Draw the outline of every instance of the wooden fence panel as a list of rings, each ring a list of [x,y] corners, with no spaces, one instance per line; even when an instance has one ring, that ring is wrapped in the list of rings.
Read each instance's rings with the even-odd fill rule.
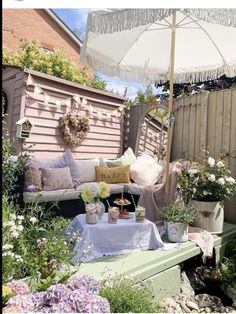
[[[174,127],[173,141],[176,141],[172,145],[172,160],[185,157],[194,157],[194,160],[201,155],[201,149],[207,149],[212,157],[217,158],[223,153],[228,163],[233,177],[236,177],[236,88],[214,92],[210,93],[206,92],[196,95],[183,97],[177,100],[174,105],[174,112],[176,120]],[[225,204],[225,219],[230,222],[236,223],[236,196]]]

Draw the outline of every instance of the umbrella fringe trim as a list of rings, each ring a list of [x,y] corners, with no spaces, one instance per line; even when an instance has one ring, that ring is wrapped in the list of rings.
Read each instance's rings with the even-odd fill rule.
[[[92,59],[87,56],[87,60],[88,65],[92,67],[96,71],[101,72],[106,75],[111,76],[115,76],[119,77],[122,81],[130,81],[138,83],[151,83],[155,82],[159,84],[164,83],[170,79],[168,73],[160,74],[150,73],[145,75],[144,73],[131,72],[128,70],[122,70],[115,67],[111,68],[105,64],[97,60]],[[201,82],[216,79],[224,75],[228,77],[232,77],[236,76],[236,64],[231,65],[224,65],[220,67],[210,70],[205,70],[193,72],[181,73],[175,73],[174,78],[174,83],[180,83],[178,84],[184,83]]]
[[[109,33],[118,32],[123,30],[127,30],[136,27],[159,21],[171,15],[172,9],[122,9],[124,10],[111,11],[110,13],[102,14],[94,14],[91,12],[88,17],[87,26],[89,31],[102,34]],[[211,23],[224,25],[227,26],[236,27],[236,9],[183,9],[182,11],[193,16],[198,19]]]

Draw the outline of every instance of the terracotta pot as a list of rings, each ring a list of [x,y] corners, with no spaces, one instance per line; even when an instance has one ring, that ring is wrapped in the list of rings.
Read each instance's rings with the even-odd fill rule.
[[[198,209],[198,215],[194,222],[193,221],[193,226],[198,227],[207,231],[213,234],[220,234],[223,232],[224,214],[224,206],[223,202],[209,202],[203,201],[191,200],[191,204],[196,208]]]

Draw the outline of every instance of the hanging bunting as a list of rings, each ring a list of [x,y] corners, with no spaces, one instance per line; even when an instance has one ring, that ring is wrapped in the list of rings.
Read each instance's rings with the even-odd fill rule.
[[[43,93],[42,89],[40,88],[38,84],[37,83],[34,87],[34,96],[35,96],[39,95]]]
[[[86,98],[82,98],[82,104],[81,102],[82,108],[85,107],[86,109],[88,102]]]
[[[51,97],[46,93],[44,93],[45,99],[45,105],[49,105],[48,104],[51,99]]]
[[[29,73],[27,80],[27,84],[26,82],[27,86],[30,85],[34,85],[35,83],[35,82],[30,74]]]
[[[55,103],[58,108],[61,106],[61,100],[57,99],[55,99]]]
[[[73,98],[78,104],[82,104],[81,103],[80,95],[79,94],[75,94],[73,97]]]

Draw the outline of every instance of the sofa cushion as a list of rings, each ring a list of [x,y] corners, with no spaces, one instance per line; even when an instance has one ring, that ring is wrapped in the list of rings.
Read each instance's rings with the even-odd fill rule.
[[[158,178],[162,175],[164,170],[162,166],[155,160],[150,155],[144,154],[140,156],[131,164],[130,169],[130,176],[136,184],[141,185],[151,185],[155,184],[158,180]]]
[[[112,167],[103,167],[97,166],[96,168],[95,166],[96,172],[96,181],[98,182],[115,183],[128,183],[130,182],[129,169],[130,166]]]
[[[69,189],[73,188],[72,180],[69,167],[64,167],[66,168],[52,168],[42,169],[42,174],[43,190],[48,191],[62,189]]]
[[[120,158],[123,166],[130,165],[137,159],[132,149],[132,148],[129,147]]]
[[[95,158],[97,159],[74,159],[76,166],[77,166],[79,178],[81,183],[88,182],[92,182],[96,181],[96,173],[95,168],[96,166],[100,166],[100,162],[99,158]]]
[[[31,192],[36,190],[40,190],[42,189],[41,178],[41,171],[39,170],[39,166],[37,162],[34,160],[28,161],[24,175],[24,190],[27,191]]]
[[[72,179],[73,185],[74,189],[75,188],[80,184],[79,173],[79,168],[77,164],[78,163],[75,163],[73,156],[70,150],[71,149],[67,149],[64,154],[53,163],[50,167],[51,168],[60,168],[69,167]]]

